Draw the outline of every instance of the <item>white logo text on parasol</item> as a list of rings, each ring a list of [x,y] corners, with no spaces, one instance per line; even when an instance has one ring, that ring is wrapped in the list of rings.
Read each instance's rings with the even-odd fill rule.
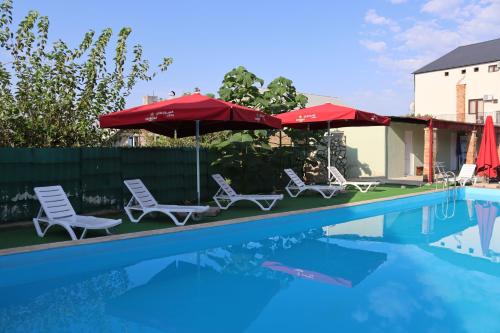
[[[171,118],[175,117],[175,113],[172,109],[171,111],[164,111],[152,112],[146,117],[145,118],[146,121],[151,122],[158,120],[158,118]]]
[[[317,117],[318,116],[314,113],[312,114],[304,115],[300,115],[297,119],[296,117],[296,122],[303,122],[309,119],[316,119]]]
[[[260,122],[266,118],[266,115],[262,114],[256,114],[255,119],[256,122]]]

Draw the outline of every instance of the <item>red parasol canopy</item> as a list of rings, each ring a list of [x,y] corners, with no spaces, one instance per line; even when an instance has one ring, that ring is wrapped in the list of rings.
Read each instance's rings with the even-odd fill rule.
[[[194,94],[110,113],[99,117],[100,126],[104,128],[133,129],[143,129],[160,135],[183,137],[196,135],[196,157],[197,191],[198,205],[200,202],[200,144],[199,140],[200,134],[228,130],[264,129],[269,128],[281,128],[281,120],[259,111],[199,94]]]
[[[478,174],[493,178],[497,176],[497,167],[500,165],[497,148],[496,137],[492,117],[488,116],[485,123],[480,147],[476,162]]]
[[[315,130],[322,129],[343,127],[364,126],[388,126],[390,123],[390,117],[380,116],[373,113],[366,112],[344,106],[336,105],[329,103],[325,104],[288,112],[277,115],[275,116],[282,120],[282,125],[286,127]]]
[[[227,130],[263,129],[268,128],[281,128],[281,123],[279,119],[259,111],[199,94],[193,94],[146,105],[135,107],[101,116],[99,119],[101,127],[108,128],[131,129],[144,129],[151,132],[172,137],[176,134],[180,137],[192,136],[196,135],[195,122],[199,121],[199,129],[201,134]]]

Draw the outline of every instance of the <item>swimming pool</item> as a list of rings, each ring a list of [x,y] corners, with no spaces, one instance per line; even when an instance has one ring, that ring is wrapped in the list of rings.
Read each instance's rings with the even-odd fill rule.
[[[500,212],[500,190],[460,189],[455,200],[445,193],[425,194],[407,198],[304,214],[299,214],[179,233],[55,249],[0,257],[0,332],[301,332],[305,331],[414,332],[498,332],[500,325],[500,228],[494,224]]]

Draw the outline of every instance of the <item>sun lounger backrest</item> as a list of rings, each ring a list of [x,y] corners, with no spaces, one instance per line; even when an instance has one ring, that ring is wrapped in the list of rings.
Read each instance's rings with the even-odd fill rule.
[[[475,164],[464,164],[461,169],[459,175],[458,174],[457,178],[469,178],[473,177],[475,172],[476,166]]]
[[[230,196],[237,196],[237,194],[235,190],[230,186],[220,174],[213,174],[212,177],[220,187],[221,188],[222,188],[225,193]]]
[[[71,217],[76,215],[76,214],[64,191],[61,186],[49,186],[45,187],[38,187],[34,188],[35,193],[46,215],[50,219],[55,219]]]
[[[130,180],[125,180],[124,182],[126,186],[132,194],[136,201],[143,207],[152,207],[157,205],[157,202],[149,191],[140,179],[134,179]]]
[[[305,186],[305,184],[301,178],[291,169],[285,169],[284,171],[295,184],[296,186],[301,187]]]
[[[329,169],[330,172],[334,177],[340,184],[344,184],[348,182],[347,181],[345,178],[335,166],[330,166]]]

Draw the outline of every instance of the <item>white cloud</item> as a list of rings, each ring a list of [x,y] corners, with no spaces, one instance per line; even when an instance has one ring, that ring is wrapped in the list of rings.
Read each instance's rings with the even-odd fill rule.
[[[387,46],[387,44],[383,41],[363,40],[361,40],[360,43],[362,45],[368,49],[375,52],[381,52],[385,50]]]
[[[376,98],[372,99],[373,105],[366,105],[380,112],[387,108],[388,113],[401,113],[401,110],[406,109],[404,97],[409,99],[411,95],[412,77],[411,73],[416,70],[460,46],[492,39],[500,37],[498,27],[500,27],[500,0],[425,0],[419,11],[410,16],[399,17],[386,17],[379,15],[375,9],[370,9],[365,15],[364,19],[367,23],[360,39],[360,44],[374,52],[376,56],[371,59],[381,71],[381,76],[394,78],[390,85],[402,94],[391,101],[387,95],[379,92],[385,87],[381,86]]]
[[[500,25],[500,0],[491,0],[489,1],[480,1],[463,7],[463,17],[459,24],[459,32],[471,41],[479,41],[489,39],[498,38],[499,36],[498,28]]]
[[[391,31],[396,32],[398,32],[400,29],[399,25],[394,21],[378,14],[375,9],[371,9],[366,12],[365,17],[366,18],[364,18],[366,22],[371,24],[376,25],[388,27]]]
[[[374,10],[367,11],[364,20],[375,25],[387,27],[392,26],[397,26],[398,30],[391,29],[391,33],[378,36],[377,41],[386,43],[384,47],[369,47],[361,39],[360,44],[380,54],[375,60],[382,68],[387,69],[391,68],[404,74],[413,71],[459,46],[482,41],[498,37],[498,28],[500,24],[500,0],[473,0],[466,3],[461,0],[428,0],[422,7],[421,11],[429,14],[431,18],[414,17],[411,24],[401,29],[399,24],[393,19],[381,16]]]
[[[441,28],[439,25],[432,21],[428,22],[417,22],[409,28],[394,36],[394,40],[398,42],[398,48],[404,50],[411,50],[423,53],[430,53],[435,54],[448,51],[456,46],[461,44],[463,40],[463,36],[459,32]]]
[[[413,57],[405,57],[399,58],[395,56],[382,55],[374,59],[377,64],[383,68],[387,70],[400,72],[404,74],[409,74],[418,69],[422,67],[433,59],[426,55],[417,55]]]
[[[423,4],[421,11],[424,12],[436,15],[443,18],[454,18],[455,16],[460,15],[460,9],[463,2],[462,0],[430,0]]]

